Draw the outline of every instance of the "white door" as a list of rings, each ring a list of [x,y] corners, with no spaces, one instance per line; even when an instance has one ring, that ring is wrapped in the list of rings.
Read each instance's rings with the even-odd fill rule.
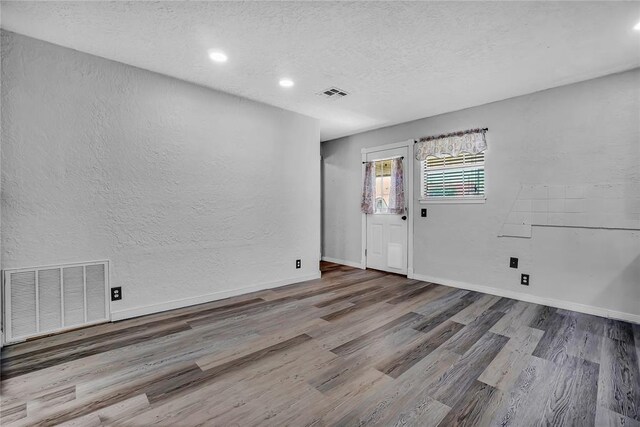
[[[366,154],[366,161],[375,161],[376,171],[376,189],[375,214],[366,214],[366,267],[401,274],[407,274],[408,230],[408,210],[405,205],[405,212],[401,214],[390,214],[386,212],[390,183],[390,158],[403,157],[405,204],[411,195],[407,193],[407,175],[411,172],[407,166],[410,162],[407,153],[407,147],[402,147],[382,151],[370,152]]]

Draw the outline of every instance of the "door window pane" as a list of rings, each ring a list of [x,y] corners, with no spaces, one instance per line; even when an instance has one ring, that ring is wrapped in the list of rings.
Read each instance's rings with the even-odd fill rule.
[[[374,213],[379,214],[388,213],[388,209],[391,183],[391,161],[388,160],[375,161],[376,191],[375,209]]]

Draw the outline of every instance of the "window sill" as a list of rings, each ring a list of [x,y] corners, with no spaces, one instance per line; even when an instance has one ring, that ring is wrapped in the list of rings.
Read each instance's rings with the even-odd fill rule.
[[[419,202],[421,204],[484,204],[486,201],[486,197],[470,198],[460,198],[448,197],[450,198],[434,199],[420,199]]]

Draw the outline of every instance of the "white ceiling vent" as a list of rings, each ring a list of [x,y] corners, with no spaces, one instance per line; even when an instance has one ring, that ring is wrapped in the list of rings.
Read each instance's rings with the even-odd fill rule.
[[[30,338],[92,324],[109,321],[108,276],[108,261],[17,269],[4,270],[5,338],[6,343],[18,342]]]
[[[348,94],[347,92],[341,89],[335,87],[331,87],[329,88],[324,90],[318,93],[319,96],[322,96],[326,98],[333,99],[338,99],[347,96]]]

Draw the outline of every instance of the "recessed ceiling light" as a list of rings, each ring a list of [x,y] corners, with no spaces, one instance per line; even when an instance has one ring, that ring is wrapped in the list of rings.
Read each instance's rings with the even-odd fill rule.
[[[634,30],[640,31],[640,22],[639,22],[634,26]]]
[[[209,57],[212,61],[222,63],[227,61],[227,56],[224,52],[217,50],[210,50],[209,53]]]
[[[285,78],[284,78],[279,81],[280,86],[285,87],[290,87],[294,86],[294,82],[292,80]]]

